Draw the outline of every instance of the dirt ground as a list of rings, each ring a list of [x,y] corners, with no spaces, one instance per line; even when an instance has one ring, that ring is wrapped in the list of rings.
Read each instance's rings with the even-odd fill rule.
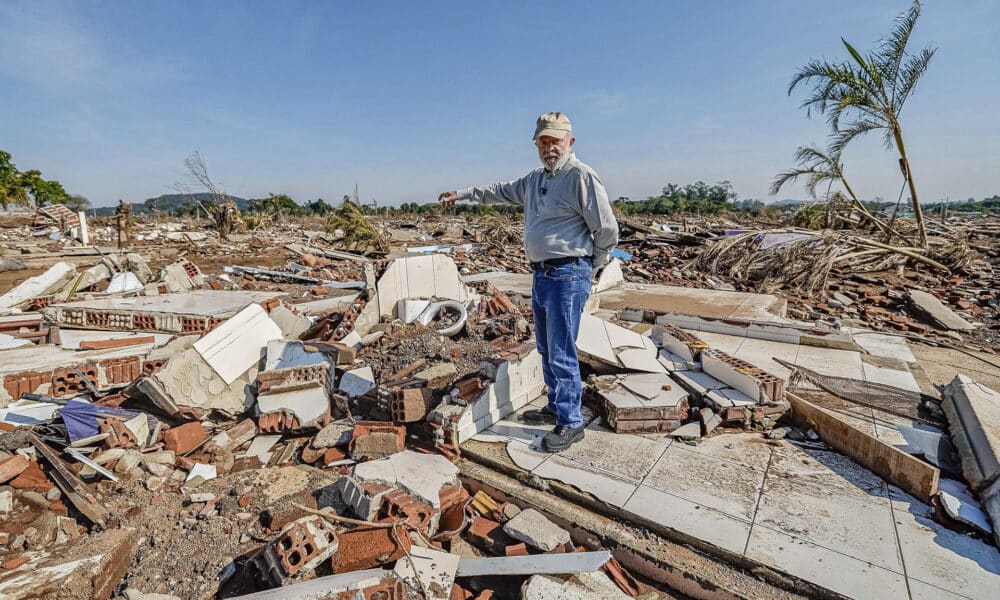
[[[913,342],[909,342],[912,352],[930,380],[935,384],[942,385],[948,384],[957,374],[961,373],[993,389],[1000,389],[1000,356],[988,353],[969,351],[961,351],[947,348],[935,347]]]

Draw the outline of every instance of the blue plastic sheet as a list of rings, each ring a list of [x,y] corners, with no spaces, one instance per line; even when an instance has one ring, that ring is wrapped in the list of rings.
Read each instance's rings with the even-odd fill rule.
[[[70,399],[66,405],[59,410],[59,414],[65,423],[69,437],[71,443],[83,439],[99,434],[98,423],[98,418],[116,417],[123,420],[127,420],[139,415],[140,411],[97,405]]]

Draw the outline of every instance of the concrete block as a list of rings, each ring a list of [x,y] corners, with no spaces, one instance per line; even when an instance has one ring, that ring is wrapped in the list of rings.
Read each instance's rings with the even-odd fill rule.
[[[458,468],[443,456],[435,454],[425,454],[405,450],[384,459],[369,461],[355,465],[352,477],[360,483],[384,483],[393,487],[400,488],[428,503],[435,508],[441,509],[441,493],[444,488],[457,482]]]
[[[321,429],[313,438],[311,444],[315,448],[322,449],[334,447],[346,446],[351,440],[354,428],[354,423],[346,419],[340,419],[330,423]]]
[[[108,600],[122,579],[135,556],[137,549],[137,534],[135,530],[123,528],[94,533],[74,543],[60,545],[50,552],[33,554],[28,562],[17,568],[6,572],[0,584],[0,598],[7,600],[24,600],[40,598],[64,598],[68,591],[72,591],[73,597],[97,600]]]
[[[530,508],[522,511],[503,525],[503,529],[506,534],[515,539],[526,543],[545,552],[549,552],[572,542],[569,533],[549,520],[537,510]]]
[[[577,573],[568,579],[559,578],[547,575],[533,575],[527,582],[521,593],[521,600],[628,600],[632,597],[622,592],[608,576],[601,572]]]
[[[65,262],[58,262],[41,275],[29,278],[0,297],[0,311],[19,307],[38,297],[49,295],[62,288],[74,279],[76,272],[76,268],[73,264]]]

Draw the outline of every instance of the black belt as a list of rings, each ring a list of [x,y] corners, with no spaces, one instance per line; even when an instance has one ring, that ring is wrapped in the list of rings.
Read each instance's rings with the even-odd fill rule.
[[[562,257],[536,262],[532,262],[531,265],[534,270],[544,270],[548,268],[566,265],[569,264],[574,263],[588,257],[577,256],[575,257]]]

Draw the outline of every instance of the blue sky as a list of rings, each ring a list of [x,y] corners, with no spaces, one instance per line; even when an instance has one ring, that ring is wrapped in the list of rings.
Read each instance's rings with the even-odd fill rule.
[[[577,2],[470,2],[2,2],[0,8],[0,147],[12,153],[20,169],[37,168],[99,206],[168,194],[184,176],[183,159],[195,149],[203,153],[212,176],[231,193],[248,198],[286,192],[298,200],[339,198],[359,185],[362,199],[382,204],[432,201],[439,191],[517,177],[538,164],[530,139],[537,114],[558,109],[573,118],[578,157],[596,168],[612,197],[646,198],[667,183],[731,180],[740,196],[765,198],[772,175],[789,166],[796,145],[824,142],[827,131],[823,118],[809,120],[785,90],[794,71],[812,57],[842,58],[841,34],[860,48],[870,48],[908,3],[903,0]],[[902,116],[908,149],[922,201],[1000,194],[1000,2],[985,0],[928,0],[911,44],[914,49],[933,43],[940,49]],[[894,157],[873,137],[851,147],[845,155],[846,172],[860,196],[897,198],[900,180]],[[779,197],[802,197],[801,190],[788,188]]]

